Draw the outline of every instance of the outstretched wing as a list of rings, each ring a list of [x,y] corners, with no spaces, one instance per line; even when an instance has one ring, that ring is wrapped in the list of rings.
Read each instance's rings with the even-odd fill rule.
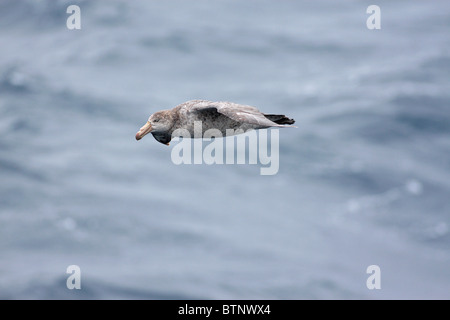
[[[244,105],[228,102],[214,102],[203,100],[192,101],[192,103],[190,106],[190,112],[205,112],[215,110],[219,113],[231,119],[240,123],[246,123],[262,127],[280,127],[282,126],[268,119],[256,108],[252,106]]]

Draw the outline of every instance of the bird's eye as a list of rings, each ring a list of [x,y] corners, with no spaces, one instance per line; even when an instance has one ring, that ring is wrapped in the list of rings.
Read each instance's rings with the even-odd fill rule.
[[[159,120],[161,119],[155,119],[152,121],[157,122],[161,121]]]

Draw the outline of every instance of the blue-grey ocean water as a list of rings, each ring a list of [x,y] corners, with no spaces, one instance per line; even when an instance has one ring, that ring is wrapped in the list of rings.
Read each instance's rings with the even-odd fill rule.
[[[0,0],[0,299],[17,299],[389,299],[450,298],[450,6],[449,1],[377,1],[381,9],[381,30],[369,30],[366,26],[368,1],[135,1],[75,1]],[[264,112],[285,114],[295,119],[298,128],[280,130],[280,167],[277,175],[261,176],[257,165],[175,165],[171,160],[171,148],[158,143],[150,135],[138,142],[133,137],[151,113],[191,99],[225,100],[256,106]],[[72,3],[81,8],[81,30],[66,29],[67,8]],[[81,290],[66,288],[67,266],[78,265],[81,270]],[[366,268],[377,264],[381,271],[381,289],[368,290]]]

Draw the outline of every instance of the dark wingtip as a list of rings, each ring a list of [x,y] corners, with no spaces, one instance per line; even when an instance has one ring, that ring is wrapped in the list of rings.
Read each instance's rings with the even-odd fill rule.
[[[265,117],[275,123],[280,125],[289,124],[287,125],[294,124],[295,122],[295,120],[289,118],[284,115],[270,114],[264,114]]]
[[[293,119],[286,118],[286,120],[284,120],[282,124],[287,124],[291,125],[295,123],[295,120]]]

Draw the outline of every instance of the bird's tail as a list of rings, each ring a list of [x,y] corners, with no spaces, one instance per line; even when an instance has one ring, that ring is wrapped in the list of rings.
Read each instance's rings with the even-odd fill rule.
[[[289,118],[284,115],[266,114],[264,114],[265,117],[273,122],[274,122],[281,125],[287,124],[290,125],[295,123],[295,120]]]

